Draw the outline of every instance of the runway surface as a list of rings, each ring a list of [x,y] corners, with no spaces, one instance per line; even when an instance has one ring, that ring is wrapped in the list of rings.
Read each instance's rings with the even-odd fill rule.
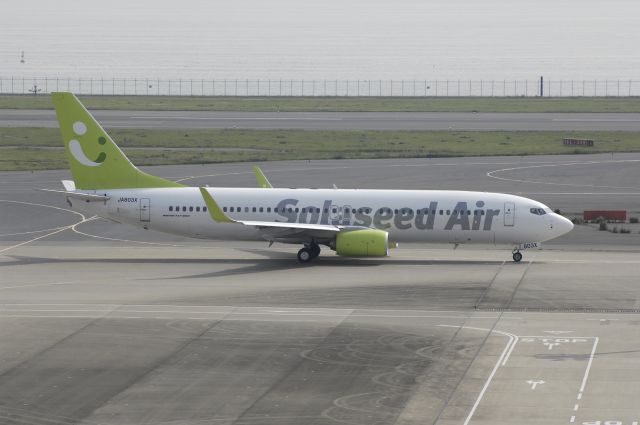
[[[234,128],[259,129],[351,130],[466,130],[489,131],[515,130],[528,131],[622,131],[635,132],[640,131],[640,114],[636,113],[415,113],[405,112],[246,112],[160,111],[122,111],[98,110],[92,112],[105,128],[154,128],[165,129],[176,128],[209,129]],[[0,127],[58,127],[54,111],[44,110],[0,110]]]
[[[572,423],[629,424],[638,419],[637,398],[640,393],[640,286],[640,226],[624,236],[583,226],[539,251],[527,251],[522,264],[511,263],[509,251],[490,247],[402,246],[385,259],[347,259],[325,252],[311,265],[297,264],[294,246],[191,240],[139,230],[73,213],[60,197],[33,189],[59,187],[58,179],[69,177],[66,171],[0,174],[0,424],[514,424]],[[275,186],[446,188],[524,193],[569,213],[601,208],[640,210],[640,154],[557,157],[352,161],[284,162],[262,164]],[[255,185],[249,164],[156,167],[145,170],[187,183],[238,186]]]

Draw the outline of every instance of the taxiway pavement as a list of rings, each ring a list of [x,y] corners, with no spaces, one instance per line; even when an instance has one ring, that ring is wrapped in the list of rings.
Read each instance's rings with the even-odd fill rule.
[[[55,188],[68,172],[0,173],[0,423],[5,424],[383,424],[458,424],[631,423],[638,418],[637,397],[640,392],[640,234],[603,233],[584,225],[540,251],[526,252],[522,264],[511,263],[509,251],[486,247],[402,246],[385,259],[347,259],[326,252],[313,264],[301,265],[295,259],[296,247],[266,247],[266,243],[201,241],[158,234],[74,214],[60,197],[34,189]],[[264,164],[265,173],[276,186],[313,186],[470,189],[524,193],[570,213],[605,206],[639,212],[639,155],[419,160],[288,162]],[[146,171],[194,184],[242,186],[255,184],[248,164],[155,167]]]
[[[204,111],[132,111],[96,110],[91,112],[105,128],[208,129],[236,128],[259,129],[351,130],[466,130],[489,131],[622,131],[640,132],[640,114],[636,113],[446,113],[384,112],[226,112]],[[50,110],[0,110],[0,127],[58,127],[54,111]]]

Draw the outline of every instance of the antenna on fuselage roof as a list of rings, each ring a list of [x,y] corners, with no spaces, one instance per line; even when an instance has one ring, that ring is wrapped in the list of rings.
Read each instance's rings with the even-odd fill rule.
[[[331,185],[334,187],[332,188],[337,190],[338,188],[336,184]]]

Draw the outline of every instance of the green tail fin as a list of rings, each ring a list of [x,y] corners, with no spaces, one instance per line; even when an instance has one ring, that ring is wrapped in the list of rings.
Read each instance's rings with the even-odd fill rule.
[[[182,187],[180,184],[144,173],[134,166],[100,125],[71,92],[52,93],[52,99],[56,112],[72,175],[77,189],[114,189],[137,188]]]

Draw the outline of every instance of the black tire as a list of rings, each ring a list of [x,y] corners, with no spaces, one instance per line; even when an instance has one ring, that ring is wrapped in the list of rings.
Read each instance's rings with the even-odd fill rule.
[[[516,253],[513,253],[513,261],[517,263],[521,261],[523,257],[522,253],[518,252],[514,252]]]
[[[319,246],[317,245],[315,245],[309,248],[311,250],[312,256],[313,259],[317,258],[320,254],[321,250]]]
[[[306,248],[301,248],[298,252],[297,256],[299,261],[303,263],[306,263],[313,259],[313,253],[310,249]]]

